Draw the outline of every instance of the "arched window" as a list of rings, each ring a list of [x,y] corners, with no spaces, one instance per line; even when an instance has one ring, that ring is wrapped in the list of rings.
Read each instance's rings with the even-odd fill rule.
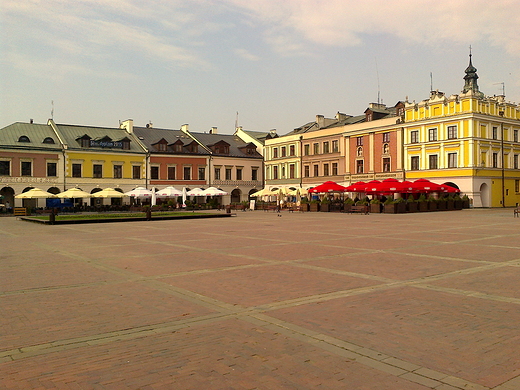
[[[363,156],[363,149],[362,147],[358,147],[357,150],[357,156],[359,157]]]
[[[25,142],[27,143],[32,142],[30,140],[27,136],[23,135],[19,137],[18,142]]]
[[[383,154],[389,154],[389,145],[390,144],[387,143],[383,144]]]
[[[46,137],[42,142],[42,143],[47,144],[55,144],[55,143],[54,139],[50,137]]]

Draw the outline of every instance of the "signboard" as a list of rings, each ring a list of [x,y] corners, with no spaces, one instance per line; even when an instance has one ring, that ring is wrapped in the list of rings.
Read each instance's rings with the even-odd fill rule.
[[[118,148],[122,149],[123,147],[123,142],[119,141],[104,141],[94,140],[90,140],[90,147],[112,148]]]

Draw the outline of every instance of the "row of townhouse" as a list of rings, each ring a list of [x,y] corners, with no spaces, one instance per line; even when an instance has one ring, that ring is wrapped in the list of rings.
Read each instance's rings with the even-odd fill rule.
[[[465,83],[461,93],[448,96],[438,91],[432,91],[429,98],[420,102],[399,102],[392,107],[371,103],[363,115],[351,116],[339,113],[332,119],[318,115],[315,121],[306,124],[283,136],[266,141],[264,152],[266,185],[271,189],[281,187],[294,188],[298,187],[309,188],[330,180],[346,185],[360,181],[381,180],[387,178],[412,180],[423,178],[457,187],[471,198],[475,207],[491,207],[514,206],[520,203],[520,139],[520,105],[505,101],[505,96],[486,96],[479,90],[477,70],[472,64],[470,55],[469,65],[465,71]]]
[[[213,128],[206,133],[189,132],[189,125],[183,125],[180,130],[157,129],[150,125],[143,127],[134,126],[132,119],[121,122],[118,128],[59,124],[50,119],[47,124],[25,123],[14,123],[0,130],[0,187],[1,203],[17,206],[22,205],[22,200],[15,199],[15,195],[36,187],[56,194],[70,188],[77,187],[90,193],[112,186],[123,193],[140,186],[148,188],[162,188],[175,185],[178,189],[215,186],[229,193],[222,199],[224,203],[245,201],[249,198],[249,194],[263,188],[263,158],[258,149],[262,150],[265,139],[276,135],[269,132],[264,133],[237,129],[233,135],[218,134],[217,128]],[[94,198],[89,201],[94,205],[103,201]]]

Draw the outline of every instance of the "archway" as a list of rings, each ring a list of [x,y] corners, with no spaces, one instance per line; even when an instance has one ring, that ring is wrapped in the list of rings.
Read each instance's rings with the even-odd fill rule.
[[[100,206],[104,203],[103,202],[102,198],[90,198],[90,206]],[[90,193],[93,194],[94,194],[103,190],[102,189],[98,187],[93,189],[92,189]]]
[[[240,189],[234,189],[231,193],[231,203],[239,203],[241,200],[241,193]]]
[[[480,191],[480,195],[482,207],[491,207],[490,202],[490,191],[489,187],[487,183],[482,183],[479,190]]]
[[[13,188],[9,187],[3,187],[0,191],[0,204],[2,204],[5,206],[2,206],[2,211],[4,211],[11,212],[12,208],[13,206],[14,208],[14,197],[15,193]]]
[[[260,191],[257,189],[251,189],[248,193],[248,200],[256,199],[257,198],[253,198],[250,196],[254,193]]]
[[[444,184],[455,188],[460,190],[460,189],[455,183],[451,182],[448,182],[444,183]]]

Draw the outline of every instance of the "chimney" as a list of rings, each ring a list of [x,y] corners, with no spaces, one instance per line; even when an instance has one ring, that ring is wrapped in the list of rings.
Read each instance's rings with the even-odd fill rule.
[[[347,119],[350,116],[347,116],[347,115],[343,113],[337,112],[336,116],[336,120],[339,121]]]
[[[218,131],[217,127],[211,127],[210,131],[209,129],[209,134],[217,134],[218,132]]]
[[[269,130],[269,132],[271,136],[275,136],[277,133],[276,134],[276,129],[273,129]]]
[[[324,127],[325,123],[325,119],[323,115],[316,115],[316,121],[318,125],[318,128]]]
[[[34,122],[32,118],[30,120],[30,124],[33,124]]]
[[[185,134],[189,133],[189,124],[184,124],[182,125],[180,130],[185,133],[187,133]]]
[[[120,123],[119,129],[125,129],[128,133],[132,134],[133,132],[133,119],[128,119],[126,120]]]

